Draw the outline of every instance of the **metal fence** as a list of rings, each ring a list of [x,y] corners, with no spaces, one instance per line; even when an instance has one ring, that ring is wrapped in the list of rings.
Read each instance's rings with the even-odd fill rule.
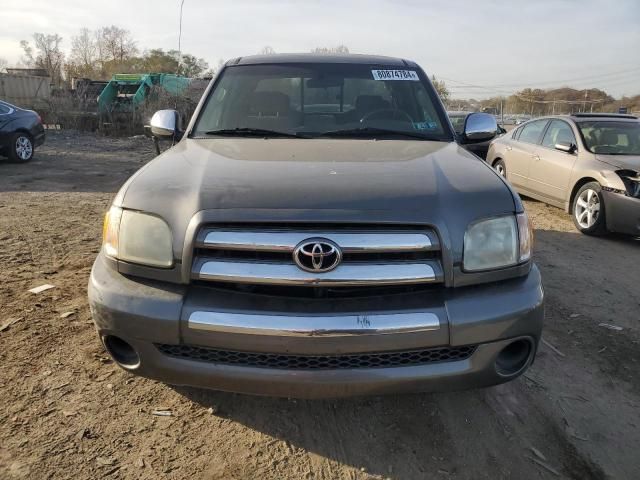
[[[0,74],[0,99],[16,105],[22,108],[26,108],[37,109],[43,106],[48,101],[51,96],[51,81],[50,77],[44,77],[24,75]]]

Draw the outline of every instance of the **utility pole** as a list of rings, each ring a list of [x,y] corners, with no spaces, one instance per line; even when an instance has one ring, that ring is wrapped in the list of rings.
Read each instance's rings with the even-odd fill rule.
[[[530,97],[531,105],[531,111],[530,115],[533,119],[534,104],[533,100],[533,96]]]
[[[182,26],[183,10],[184,0],[181,0],[180,6],[179,21],[179,25],[178,46],[178,65],[176,74],[180,74],[180,64],[182,59],[181,48]]]

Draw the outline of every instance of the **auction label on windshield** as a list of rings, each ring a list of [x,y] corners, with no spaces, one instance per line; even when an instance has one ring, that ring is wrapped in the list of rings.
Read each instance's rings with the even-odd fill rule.
[[[416,71],[406,70],[388,70],[372,70],[374,80],[390,80],[413,81],[419,81],[418,75]]]

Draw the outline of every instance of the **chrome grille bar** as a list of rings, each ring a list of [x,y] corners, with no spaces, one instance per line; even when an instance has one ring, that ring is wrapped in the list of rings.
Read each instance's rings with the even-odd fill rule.
[[[195,311],[190,314],[187,325],[190,329],[210,331],[220,333],[303,337],[310,336],[339,337],[358,335],[412,333],[436,330],[440,329],[440,321],[437,315],[431,312],[411,312],[384,314],[324,316],[293,316],[270,314],[254,314],[227,312]]]
[[[292,252],[297,245],[304,240],[315,237],[329,239],[338,244],[344,253],[378,253],[391,252],[395,253],[431,251],[439,249],[436,235],[419,232],[362,232],[334,231],[267,231],[219,230],[204,230],[197,240],[196,246],[200,248],[227,250],[260,251],[277,252]]]
[[[441,282],[443,277],[442,271],[439,261],[380,263],[343,263],[334,270],[323,273],[308,272],[302,270],[292,263],[225,261],[199,258],[195,260],[192,275],[192,279],[251,284],[289,285],[306,286],[355,286],[378,285],[394,285]]]
[[[435,231],[427,227],[386,225],[382,226],[326,225],[326,230],[317,225],[257,225],[253,226],[241,225],[208,225],[200,229],[195,240],[195,253],[192,267],[191,278],[197,280],[259,285],[325,287],[354,286],[384,286],[438,283],[445,281],[440,254],[439,238]],[[318,272],[299,265],[299,255],[295,253],[296,248],[304,242],[321,242],[324,240],[336,246],[342,256],[342,262],[333,270]]]

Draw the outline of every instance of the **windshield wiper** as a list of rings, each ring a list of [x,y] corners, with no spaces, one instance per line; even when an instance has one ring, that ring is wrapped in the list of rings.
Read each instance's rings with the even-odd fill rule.
[[[360,128],[338,130],[322,132],[317,136],[326,137],[350,137],[373,138],[384,136],[400,136],[413,138],[417,138],[423,140],[440,141],[444,141],[441,137],[429,136],[417,132],[401,131],[390,129],[371,127],[358,127]]]
[[[264,129],[241,127],[237,127],[239,128],[214,130],[203,132],[207,135],[234,136],[246,136],[269,137],[280,137],[301,138],[305,138],[300,135],[293,133]]]

